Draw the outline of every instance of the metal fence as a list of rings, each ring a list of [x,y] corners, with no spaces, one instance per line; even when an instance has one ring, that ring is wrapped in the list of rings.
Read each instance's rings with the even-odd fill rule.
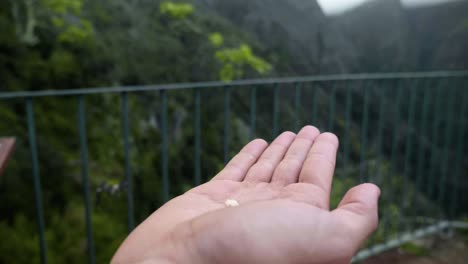
[[[337,179],[351,179],[336,192],[342,193],[345,188],[357,183],[367,181],[377,183],[382,189],[385,203],[381,208],[381,223],[377,232],[354,259],[358,261],[411,240],[448,229],[462,206],[466,208],[467,204],[461,201],[460,189],[466,186],[464,163],[467,155],[463,142],[467,127],[466,104],[468,72],[454,72],[395,73],[338,75],[233,81],[229,83],[215,82],[60,90],[9,92],[0,92],[0,101],[19,100],[24,103],[31,159],[36,211],[42,264],[47,262],[47,247],[44,235],[45,228],[41,181],[44,176],[40,169],[34,106],[36,100],[46,97],[67,97],[76,99],[79,142],[81,157],[81,172],[85,209],[87,249],[90,264],[95,262],[95,246],[93,242],[92,211],[88,163],[88,147],[86,109],[85,103],[88,96],[114,93],[120,96],[122,132],[128,215],[128,231],[135,227],[132,163],[130,157],[131,148],[129,95],[157,92],[159,97],[161,172],[164,201],[169,199],[171,178],[169,174],[168,109],[172,91],[181,89],[192,90],[191,103],[185,107],[190,109],[193,116],[193,152],[194,180],[198,185],[206,177],[201,170],[204,161],[202,155],[204,131],[201,110],[207,99],[202,97],[202,92],[212,89],[222,89],[222,106],[223,126],[220,132],[224,162],[228,161],[233,151],[239,150],[230,143],[233,137],[232,115],[239,115],[248,128],[249,139],[259,136],[271,139],[281,131],[298,129],[302,125],[311,124],[336,133],[339,137],[341,144],[336,174]],[[234,112],[244,108],[244,115]]]

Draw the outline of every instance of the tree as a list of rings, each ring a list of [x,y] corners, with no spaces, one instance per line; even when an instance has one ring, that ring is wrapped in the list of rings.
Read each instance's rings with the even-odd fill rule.
[[[18,1],[14,0],[10,0],[12,17],[13,17],[17,36],[21,42],[31,46],[38,44],[40,41],[37,31],[39,29],[49,28],[50,25],[53,25],[60,41],[71,43],[75,41],[79,41],[85,39],[91,35],[93,31],[91,23],[81,17],[83,0],[22,0]]]

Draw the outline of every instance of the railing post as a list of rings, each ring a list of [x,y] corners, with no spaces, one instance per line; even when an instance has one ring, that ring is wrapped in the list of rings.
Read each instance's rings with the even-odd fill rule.
[[[128,228],[129,234],[133,230],[134,226],[134,209],[133,186],[133,180],[131,166],[130,146],[129,125],[130,127],[128,112],[129,112],[128,107],[128,93],[124,91],[121,95],[122,103],[122,126],[124,146],[124,154],[125,172],[125,176],[127,195],[128,217]]]
[[[319,88],[317,84],[316,87],[312,87],[313,91],[312,106],[312,124],[318,128],[319,129],[323,129],[320,124],[318,118],[318,114],[319,98]]]
[[[256,136],[256,125],[257,105],[257,86],[256,88],[255,86],[251,88],[250,101],[250,139],[253,140]]]
[[[349,169],[350,149],[350,133],[352,121],[352,85],[348,82],[346,89],[346,102],[345,123],[345,135],[343,151],[344,152],[343,163],[343,175],[341,176],[346,177],[348,174]]]
[[[278,135],[278,131],[279,113],[279,88],[278,84],[275,84],[273,90],[273,122],[272,135],[272,139],[273,139]]]
[[[385,109],[386,103],[384,87],[383,84],[381,87],[382,82],[377,82],[377,89],[381,90],[381,98],[379,104],[379,109],[378,116],[379,120],[378,123],[376,143],[377,147],[376,160],[375,165],[375,169],[376,179],[373,181],[379,184],[383,182],[382,175],[382,161],[384,153],[383,148],[383,142],[382,142],[385,120]],[[375,235],[372,240],[370,244],[375,244],[377,236]],[[385,224],[384,225],[378,228],[384,228]],[[382,232],[383,233],[386,231],[383,229]]]
[[[230,116],[231,108],[230,110],[231,98],[231,88],[227,86],[225,87],[224,88],[224,164],[227,164],[230,158],[229,159],[230,145],[230,127],[231,129],[230,122]]]
[[[454,176],[454,183],[458,184],[458,182],[462,177],[462,165],[464,145],[464,140],[465,128],[466,124],[462,123],[461,129],[458,130],[457,139],[457,145],[456,151],[457,159]],[[468,89],[468,87],[463,87],[468,84],[467,79],[463,79],[461,90],[461,102],[459,116],[459,120],[467,120],[465,115],[466,111],[466,105],[467,105],[466,101],[468,93],[465,89]],[[452,220],[455,218],[457,208],[458,196],[458,188],[455,188],[453,192],[452,191],[450,213]]]
[[[391,173],[396,173],[397,161],[396,163],[397,150],[399,135],[399,129],[394,130],[391,150],[390,165],[391,163],[390,169],[390,174],[386,175],[390,177],[390,184],[389,188],[393,188],[392,184],[392,180],[394,176]],[[394,110],[395,111],[394,116],[394,126],[398,126],[400,122],[400,113],[401,107],[402,93],[403,88],[402,80],[400,80],[395,88],[396,89],[395,93],[396,93],[395,105]],[[396,190],[392,189],[389,192],[389,198],[390,204],[394,202],[394,196],[391,194]],[[397,234],[399,231],[398,226],[394,226],[397,228]],[[399,217],[402,217],[402,213],[401,211]],[[388,235],[385,239],[388,240]],[[399,223],[394,223],[397,225]]]
[[[377,133],[377,148],[376,171],[377,178],[376,180],[379,184],[382,179],[383,182],[382,175],[382,159],[384,155],[383,142],[383,135],[385,123],[385,111],[386,101],[384,88],[383,84],[380,88],[379,86],[378,89],[382,90],[381,99],[379,103],[379,113],[378,115],[379,117]],[[379,82],[379,85],[383,83]]]
[[[416,95],[417,89],[419,85],[419,81],[416,81],[415,87],[408,88],[410,93],[408,119],[407,127],[408,129],[406,136],[404,165],[403,174],[403,186],[402,197],[403,197],[401,206],[404,211],[405,209],[405,202],[409,201],[408,205],[411,209],[411,204],[412,198],[411,194],[412,193],[408,194],[408,186],[410,184],[408,179],[410,174],[410,159],[413,152],[413,146],[412,137],[414,126],[415,113],[416,103]],[[410,226],[409,221],[406,221],[406,223],[403,223],[403,229],[405,230]],[[410,196],[408,199],[409,194]]]
[[[40,256],[41,262],[43,264],[47,263],[47,256],[45,236],[45,228],[43,210],[42,191],[40,173],[39,163],[37,150],[36,131],[34,114],[33,105],[33,98],[27,98],[26,103],[27,122],[29,142],[31,154],[32,166],[32,171],[34,182],[34,190],[36,210],[38,230],[39,236]]]
[[[195,109],[194,113],[195,117],[194,131],[195,141],[194,165],[195,169],[195,185],[197,185],[201,184],[201,95],[200,88],[196,88],[194,91],[194,101]]]
[[[423,85],[423,93],[422,114],[422,118],[420,128],[421,133],[424,133],[424,136],[421,141],[420,139],[418,151],[417,170],[416,188],[419,192],[425,190],[422,185],[423,185],[423,176],[427,166],[426,165],[427,160],[425,153],[425,146],[428,133],[425,132],[429,130],[428,125],[430,102],[431,98],[430,97],[431,93],[430,92],[430,87],[426,87]],[[420,212],[421,212],[419,207],[415,207],[415,216],[417,217]]]
[[[334,123],[336,103],[336,89],[337,91],[336,85],[337,85],[336,83],[332,83],[330,98],[330,103],[329,108],[330,106],[329,112],[329,116],[328,131],[333,132],[334,128]]]
[[[301,97],[301,85],[300,83],[296,83],[295,86],[295,97],[294,104],[295,122],[294,126],[296,132],[299,131],[300,127],[300,115]]]
[[[89,188],[90,188],[88,173],[87,144],[86,126],[85,109],[85,105],[84,100],[81,94],[78,98],[78,122],[80,139],[81,157],[81,169],[83,190],[84,194],[85,206],[85,218],[86,224],[87,242],[87,246],[89,258],[89,263],[95,263],[95,252],[94,245],[93,232],[91,218],[91,201]]]
[[[163,188],[163,198],[164,202],[169,201],[170,197],[168,169],[168,149],[167,126],[167,94],[166,90],[161,90],[160,93],[161,101],[160,105],[161,109],[160,108],[161,114],[161,153],[162,161],[161,168]]]
[[[363,105],[363,118],[361,130],[361,146],[360,161],[359,168],[360,182],[363,183],[366,179],[366,162],[367,140],[367,130],[369,117],[369,89],[371,89],[371,85],[368,83],[363,85],[363,98],[364,96]]]
[[[437,200],[439,205],[444,208],[443,204],[445,196],[447,175],[449,172],[448,168],[449,156],[449,150],[448,150],[452,138],[451,138],[453,122],[454,93],[454,87],[446,87],[448,101],[447,106],[448,109],[447,112],[445,129],[444,142],[443,153],[442,158],[441,173],[439,181],[439,191]]]
[[[435,164],[437,164],[437,158],[441,156],[438,154],[437,147],[439,140],[439,127],[440,123],[441,107],[442,103],[441,100],[443,87],[441,83],[436,89],[436,95],[434,103],[435,107],[434,114],[435,118],[434,119],[432,128],[431,145],[431,160],[428,183],[427,188],[428,186],[428,195],[431,200],[434,195],[435,188],[434,181],[435,183],[436,171],[437,169]]]

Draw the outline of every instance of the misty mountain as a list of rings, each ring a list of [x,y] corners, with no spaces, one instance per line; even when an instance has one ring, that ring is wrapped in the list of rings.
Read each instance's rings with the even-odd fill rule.
[[[404,8],[398,0],[373,0],[333,18],[333,23],[350,43],[358,56],[357,64],[360,71],[419,71],[442,70],[458,70],[468,68],[468,9],[468,1],[461,1],[449,2],[436,5],[408,8]]]
[[[293,75],[353,72],[411,71],[468,69],[468,24],[468,1],[458,1],[429,6],[404,8],[399,0],[376,0],[370,1],[337,16],[326,16],[316,1],[290,0],[275,1],[271,0],[240,0],[236,1],[224,0],[196,0],[199,4],[216,13],[247,32],[282,59],[282,63],[290,66],[276,70],[282,75]]]

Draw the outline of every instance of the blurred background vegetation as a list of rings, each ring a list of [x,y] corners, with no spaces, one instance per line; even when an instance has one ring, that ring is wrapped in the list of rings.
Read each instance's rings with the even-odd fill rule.
[[[131,0],[3,0],[0,5],[0,91],[29,91],[91,87],[105,87],[219,80],[227,82],[238,79],[348,73],[453,70],[468,70],[468,1],[443,1],[435,5],[407,6],[396,0],[372,0],[343,12],[330,15],[316,1],[294,0],[195,0],[189,1]],[[50,263],[82,263],[86,255],[86,241],[76,113],[77,107],[75,98],[42,98],[35,101],[35,111],[41,174],[43,187],[48,257]],[[113,94],[87,96],[87,118],[94,235],[98,263],[106,263],[127,234],[125,192],[110,193],[97,191],[106,186],[123,186],[124,171],[120,96]],[[39,263],[39,252],[24,100],[0,100],[0,136],[16,136],[19,141],[14,156],[0,182],[0,236],[4,243],[0,243],[0,263]],[[141,221],[164,202],[161,191],[159,94],[150,92],[130,95],[131,150],[137,223]],[[378,159],[384,170],[390,170],[392,142],[384,142],[383,153],[376,153],[376,133],[371,133],[366,165],[360,164],[360,126],[362,119],[362,107],[352,109],[352,127],[347,131],[344,122],[346,96],[343,88],[334,93],[338,107],[336,116],[327,127],[328,103],[332,90],[329,84],[319,84],[314,93],[310,88],[302,94],[301,124],[313,123],[323,129],[333,129],[341,138],[350,137],[350,161],[345,168],[340,157],[337,173],[338,177],[334,187],[333,204],[337,202],[344,190],[358,181],[360,166],[366,166],[367,175],[378,175],[373,162]],[[193,187],[194,154],[192,115],[193,95],[190,91],[169,91],[169,169],[171,198]],[[214,88],[202,91],[202,175],[206,181],[223,166],[223,89]],[[248,90],[233,90],[230,145],[233,154],[249,139]],[[259,105],[257,135],[271,140],[271,89],[264,87],[258,90]],[[396,99],[392,89],[398,85],[394,83],[371,91],[370,126],[376,127],[380,104],[384,98],[389,110]],[[432,216],[444,214],[444,207],[435,203],[433,197],[419,190],[410,182],[406,190],[413,193],[421,210]],[[281,129],[292,129],[294,125],[292,108],[293,86],[281,87]],[[401,218],[404,210],[411,212],[414,208],[404,203],[398,193],[384,194],[382,205],[389,218]],[[430,97],[442,96],[441,111],[460,100],[451,101],[443,89],[432,89]],[[373,180],[401,192],[401,176]],[[460,182],[447,182],[447,188],[456,188],[461,192],[468,189],[468,179]],[[398,146],[404,145],[404,137],[417,128],[402,126]],[[455,130],[466,131],[467,120],[455,120]],[[362,105],[362,89],[352,89],[357,105]],[[414,141],[431,139],[429,132],[421,131]],[[409,91],[405,91],[402,108],[407,109],[409,105]],[[462,160],[462,173],[468,170],[468,160],[465,154]],[[467,90],[458,89],[450,98],[460,98]],[[404,148],[398,147],[397,161],[403,161]],[[457,213],[468,208],[468,202],[465,197]],[[395,123],[387,122],[384,130],[395,130]],[[316,104],[317,121],[309,118]],[[448,156],[455,155],[455,145],[451,144]],[[440,164],[428,163],[437,171],[441,171]],[[393,120],[394,111],[387,110],[388,120]],[[395,176],[403,174],[403,169],[390,172]],[[385,235],[377,233],[376,240],[381,242]],[[439,127],[446,127],[448,120],[441,120]],[[424,89],[418,89],[419,103]],[[391,225],[386,232],[395,233]],[[318,103],[311,102],[312,95]]]

